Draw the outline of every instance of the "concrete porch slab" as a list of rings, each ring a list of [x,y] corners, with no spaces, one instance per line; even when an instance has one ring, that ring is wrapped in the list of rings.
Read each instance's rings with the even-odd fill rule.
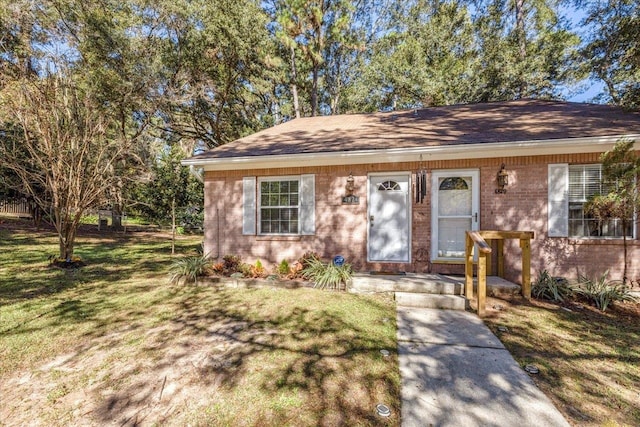
[[[403,275],[375,275],[364,272],[354,274],[348,290],[355,293],[364,292],[409,292],[439,294],[462,295],[464,290],[464,277],[421,273],[407,273]],[[510,295],[521,293],[521,286],[496,276],[487,276],[487,294],[491,296]],[[477,279],[474,279],[474,293],[477,288]]]
[[[515,283],[509,281],[498,276],[487,276],[487,295],[492,297],[509,296],[519,294],[521,294],[521,286]],[[459,282],[464,286],[464,277],[458,276],[443,276],[451,280]],[[474,296],[477,291],[477,277],[473,277]]]

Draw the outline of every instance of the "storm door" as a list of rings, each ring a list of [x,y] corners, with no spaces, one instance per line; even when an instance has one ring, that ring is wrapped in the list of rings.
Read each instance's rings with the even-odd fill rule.
[[[432,175],[432,261],[463,261],[465,252],[465,242],[466,230],[479,230],[479,172],[475,170],[453,170],[449,171],[435,171]]]

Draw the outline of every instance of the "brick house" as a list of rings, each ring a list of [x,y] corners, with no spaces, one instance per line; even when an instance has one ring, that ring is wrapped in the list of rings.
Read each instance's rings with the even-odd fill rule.
[[[601,171],[598,158],[623,136],[640,142],[640,112],[626,112],[610,106],[534,100],[427,108],[408,111],[298,118],[189,158],[183,164],[204,168],[205,190],[205,249],[214,259],[229,254],[241,255],[247,263],[259,259],[269,264],[294,260],[307,251],[314,251],[328,259],[339,253],[359,271],[377,270],[444,273],[463,273],[464,230],[534,230],[536,238],[531,242],[533,274],[545,268],[554,276],[575,277],[579,274],[599,274],[609,269],[617,279],[621,275],[623,259],[622,234],[629,236],[629,259],[640,260],[640,232],[636,225],[624,231],[619,221],[600,223],[584,216],[583,206],[588,197],[600,188]],[[505,243],[507,278],[519,282],[520,268],[518,243]],[[630,278],[640,280],[640,261],[631,265]],[[509,177],[506,187],[498,184],[498,174]]]

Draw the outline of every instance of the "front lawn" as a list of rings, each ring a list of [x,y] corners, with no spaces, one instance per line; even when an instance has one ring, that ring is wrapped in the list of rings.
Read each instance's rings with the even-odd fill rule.
[[[609,308],[604,313],[584,303],[570,302],[562,305],[536,300],[527,302],[521,298],[515,297],[509,301],[490,299],[488,314],[484,320],[521,365],[533,364],[539,368],[540,373],[532,377],[540,389],[552,399],[557,408],[561,411],[573,426],[640,426],[640,308],[638,304],[624,303]],[[507,327],[507,331],[499,330],[500,326]]]
[[[169,285],[167,270],[171,261],[169,236],[140,232],[123,234],[84,234],[79,237],[76,252],[88,265],[82,268],[65,270],[48,267],[47,256],[55,254],[57,246],[52,232],[36,232],[11,219],[0,226],[0,420],[8,425],[227,425],[231,426],[336,425],[399,425],[400,383],[396,353],[385,359],[379,350],[396,348],[395,307],[391,299],[305,289],[217,289],[207,286]],[[200,237],[183,237],[178,242],[180,254],[192,252],[199,245]],[[391,418],[381,418],[374,412],[377,403],[384,403],[392,408]]]

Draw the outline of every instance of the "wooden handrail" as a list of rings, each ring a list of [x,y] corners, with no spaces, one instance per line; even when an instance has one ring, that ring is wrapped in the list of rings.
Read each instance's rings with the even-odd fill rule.
[[[487,243],[480,231],[467,231],[467,235],[471,238],[474,243],[478,245],[479,251],[486,254],[492,252],[491,248]]]
[[[473,231],[470,233],[477,233],[485,239],[489,240],[502,239],[534,239],[534,231],[510,231],[488,230],[481,230],[479,231]]]
[[[492,249],[490,245],[486,240],[497,240],[498,246],[498,271],[500,276],[504,277],[503,242],[504,239],[519,239],[522,252],[522,293],[525,298],[529,299],[531,295],[530,270],[530,240],[534,238],[534,232],[530,231],[513,231],[481,230],[479,231],[467,231],[465,243],[465,297],[470,300],[473,296],[473,277],[474,247],[478,247],[478,265],[477,270],[478,282],[477,311],[479,316],[483,316],[485,311],[486,301],[486,282],[487,271],[491,269],[491,257]]]

